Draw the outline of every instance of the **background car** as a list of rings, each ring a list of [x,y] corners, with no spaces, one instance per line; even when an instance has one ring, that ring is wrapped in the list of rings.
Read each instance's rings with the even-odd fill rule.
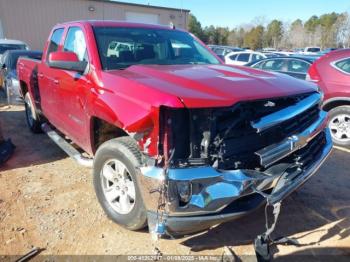
[[[25,42],[17,40],[5,39],[0,39],[0,57],[8,50],[28,50],[30,49],[28,45]]]
[[[304,50],[304,48],[294,48],[293,51],[295,54],[300,53],[302,53]]]
[[[41,59],[42,52],[38,51],[16,50],[7,50],[3,55],[1,59],[0,70],[0,79],[3,79],[0,83],[6,94],[9,104],[13,104],[20,98],[19,85],[16,68],[17,62],[19,57],[26,57],[30,58]]]
[[[213,45],[208,45],[209,48],[219,57],[224,61],[225,61],[225,57],[228,53],[235,52],[244,51],[244,49],[236,47],[227,46]]]
[[[245,65],[251,62],[260,60],[266,58],[271,57],[275,57],[278,55],[271,53],[266,53],[250,51],[243,51],[241,52],[232,52],[226,55],[225,58],[224,62],[227,64],[240,65]]]
[[[290,51],[276,51],[272,53],[282,56],[291,56],[295,55],[295,53]]]
[[[250,67],[269,71],[273,71],[282,73],[287,74],[296,78],[305,80],[307,75],[308,70],[311,65],[315,60],[314,58],[304,58],[294,57],[288,56],[290,57],[282,57],[268,58],[257,61],[252,62],[246,65]]]
[[[321,51],[321,48],[319,47],[305,47],[305,49],[300,53],[306,55],[311,55],[316,54]]]
[[[318,55],[322,55],[321,56],[330,52],[339,49],[337,48],[327,48],[317,53]]]
[[[324,97],[323,108],[327,111],[329,111],[329,125],[334,143],[340,146],[350,146],[350,49],[341,49],[326,54],[315,61],[309,69],[307,79],[311,81],[316,82],[324,93]]]

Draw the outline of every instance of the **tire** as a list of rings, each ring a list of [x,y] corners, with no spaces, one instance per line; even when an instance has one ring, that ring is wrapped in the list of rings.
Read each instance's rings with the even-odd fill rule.
[[[340,146],[350,147],[350,106],[341,106],[334,108],[329,111],[329,125],[328,125],[331,131],[332,137],[332,139],[335,145]]]
[[[24,102],[25,100],[25,105],[26,121],[29,128],[33,133],[40,133],[42,132],[41,125],[42,124],[38,115],[35,110],[35,108],[31,98],[28,92],[25,95]]]
[[[130,230],[139,230],[146,227],[147,223],[147,214],[139,188],[136,172],[136,167],[141,164],[141,154],[134,140],[128,137],[122,137],[110,140],[102,144],[97,150],[94,161],[93,174],[93,181],[96,194],[98,201],[109,218],[116,223]],[[135,185],[133,192],[131,184]],[[125,191],[121,188],[126,187]]]

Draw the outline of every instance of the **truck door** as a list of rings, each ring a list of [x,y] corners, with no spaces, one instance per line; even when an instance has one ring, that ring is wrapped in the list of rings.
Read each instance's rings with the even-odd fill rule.
[[[37,71],[39,90],[33,90],[34,100],[40,102],[42,111],[48,120],[57,128],[63,131],[61,125],[62,119],[61,112],[59,106],[59,98],[58,94],[59,86],[57,79],[60,69],[50,68],[48,65],[49,53],[59,51],[62,39],[64,28],[59,28],[54,30],[49,41],[47,48],[47,53],[43,55],[42,63],[39,64],[38,68],[33,69]]]
[[[81,147],[85,149],[90,141],[89,132],[88,117],[86,108],[89,89],[90,91],[90,83],[88,75],[66,70],[61,70],[59,81],[60,86],[59,93],[61,99],[62,105],[61,109],[64,117],[64,126],[71,139]],[[80,61],[85,61],[89,63],[89,59],[84,32],[79,26],[73,26],[68,28],[63,47],[63,51],[67,51],[76,53]]]

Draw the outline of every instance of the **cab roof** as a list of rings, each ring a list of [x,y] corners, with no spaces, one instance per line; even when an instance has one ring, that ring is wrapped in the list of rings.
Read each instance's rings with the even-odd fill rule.
[[[77,20],[79,21],[74,21],[63,23],[56,25],[56,27],[59,26],[65,26],[70,24],[77,23],[84,25],[89,25],[93,27],[139,27],[143,28],[162,29],[174,29],[175,27],[163,25],[153,24],[142,23],[130,22],[114,20]]]

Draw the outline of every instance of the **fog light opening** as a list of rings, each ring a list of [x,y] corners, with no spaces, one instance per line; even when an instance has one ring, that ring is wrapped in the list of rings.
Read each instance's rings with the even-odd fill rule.
[[[180,206],[184,206],[187,205],[191,198],[192,194],[192,184],[189,182],[177,182],[177,190],[179,198],[179,204]]]

